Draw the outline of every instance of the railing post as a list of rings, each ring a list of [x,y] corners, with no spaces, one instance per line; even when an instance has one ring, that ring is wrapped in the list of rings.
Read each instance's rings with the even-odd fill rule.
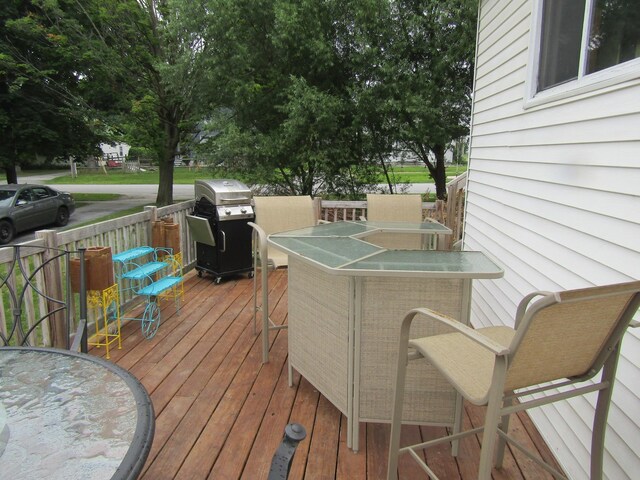
[[[158,221],[158,208],[155,206],[145,206],[144,211],[149,213],[150,217],[148,221],[147,230],[148,245],[152,245],[153,241],[153,228],[154,222]]]
[[[155,206],[145,206],[143,211],[147,211],[151,213],[150,221],[152,223],[158,220],[158,208]]]
[[[322,219],[322,197],[317,197],[313,198],[313,203],[315,214],[315,216],[316,224],[318,220]]]
[[[52,258],[52,249],[58,248],[57,233],[55,230],[41,230],[35,232],[35,237],[43,240],[45,248],[43,252],[43,263],[46,264],[43,270],[45,281],[42,289],[47,297],[55,299],[60,299],[64,298],[62,290],[62,275],[59,261],[46,263]],[[54,347],[67,348],[66,327],[66,322],[61,310],[50,316],[49,322],[52,333],[52,342]],[[53,311],[58,307],[49,300],[47,300],[48,311]]]
[[[85,326],[82,329],[80,344],[81,351],[84,353],[88,352],[87,318],[87,296],[86,279],[85,256],[86,248],[79,248],[78,251],[80,262],[80,271],[79,280],[80,284],[79,293],[79,299],[80,303],[79,307],[80,311],[80,317],[79,322]],[[70,285],[68,285],[69,291],[70,289]]]

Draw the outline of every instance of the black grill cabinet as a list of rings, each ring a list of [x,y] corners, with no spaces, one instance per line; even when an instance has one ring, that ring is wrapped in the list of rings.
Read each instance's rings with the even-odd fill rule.
[[[192,237],[196,242],[196,269],[200,277],[203,271],[214,275],[217,284],[224,277],[248,272],[253,275],[252,246],[252,228],[247,224],[255,219],[254,209],[251,204],[252,194],[247,186],[235,179],[195,180],[196,203],[192,215],[186,215]]]

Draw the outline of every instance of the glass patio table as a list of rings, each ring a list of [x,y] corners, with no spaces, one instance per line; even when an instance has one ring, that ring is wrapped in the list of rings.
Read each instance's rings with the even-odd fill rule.
[[[503,269],[484,253],[472,251],[388,250],[366,241],[368,236],[379,233],[443,235],[451,231],[436,222],[420,224],[360,221],[331,223],[269,235],[269,243],[289,254],[288,293],[288,339],[290,384],[294,368],[339,409],[348,419],[347,445],[358,451],[359,422],[391,422],[394,370],[397,356],[400,324],[405,313],[412,308],[427,307],[465,323],[469,323],[472,283],[473,279],[495,279],[503,276]],[[409,366],[403,421],[409,423],[452,427],[460,410],[454,390],[422,361]],[[416,317],[412,325],[411,337],[438,334],[441,330]]]
[[[0,351],[0,424],[0,462],[0,477],[14,480],[27,479],[136,479],[144,465],[153,441],[155,418],[150,398],[138,380],[122,368],[100,358],[63,350],[39,348],[24,348],[2,347]]]

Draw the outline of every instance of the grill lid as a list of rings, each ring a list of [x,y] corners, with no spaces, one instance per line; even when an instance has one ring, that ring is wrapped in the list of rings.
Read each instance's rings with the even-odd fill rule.
[[[214,205],[250,205],[252,197],[252,192],[246,185],[239,181],[234,179],[215,179],[211,180],[195,180],[195,195],[197,201],[202,198],[206,198]]]

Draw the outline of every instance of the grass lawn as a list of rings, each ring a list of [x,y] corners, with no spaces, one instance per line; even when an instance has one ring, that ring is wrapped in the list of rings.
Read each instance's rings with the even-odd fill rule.
[[[118,169],[108,169],[106,174],[102,172],[95,172],[87,173],[79,172],[78,176],[73,179],[70,175],[66,175],[55,178],[46,183],[53,184],[68,184],[72,185],[93,184],[159,184],[159,171],[135,172],[124,172]],[[199,169],[199,170],[180,167],[174,169],[174,184],[193,184],[196,179],[211,179],[211,172],[206,169]]]
[[[155,171],[133,173],[129,172],[125,173],[118,169],[109,169],[107,174],[100,172],[85,173],[79,172],[78,177],[74,178],[68,175],[57,177],[47,183],[54,184],[159,184],[159,173]],[[398,166],[392,168],[392,179],[398,182],[425,183],[433,183],[425,166]],[[174,169],[174,184],[193,184],[196,179],[212,179],[212,173],[206,168],[199,169],[180,167]],[[466,166],[453,166],[446,169],[446,177],[454,177],[466,171]],[[380,176],[379,183],[385,183],[386,179]]]
[[[135,214],[144,211],[144,206],[140,205],[141,206],[132,207],[128,209],[123,210],[119,210],[110,214],[80,223],[74,224],[63,229],[66,230],[74,229],[90,225],[91,225],[113,219]]]
[[[391,178],[399,182],[424,183],[433,183],[426,166],[415,166],[394,166],[391,170],[392,174]],[[465,164],[460,166],[456,166],[446,167],[446,175],[448,179],[450,179],[465,172],[467,168]],[[384,183],[386,180],[382,175],[380,178],[380,183]]]
[[[99,201],[106,201],[115,200],[123,196],[121,194],[101,193],[73,193],[72,196],[77,204],[75,205],[80,205],[84,203]]]

